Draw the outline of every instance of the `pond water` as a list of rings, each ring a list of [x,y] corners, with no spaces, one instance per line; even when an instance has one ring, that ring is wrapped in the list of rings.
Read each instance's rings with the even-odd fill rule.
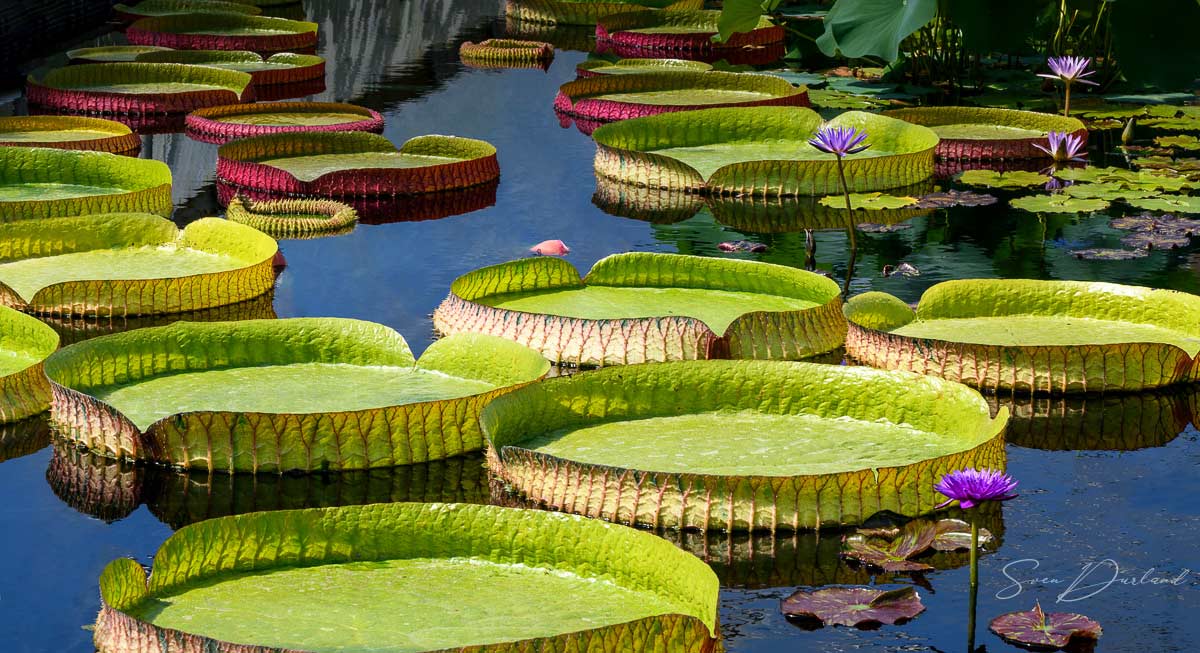
[[[347,316],[384,323],[402,332],[418,353],[432,341],[431,314],[455,277],[473,269],[523,256],[533,243],[560,238],[572,248],[568,260],[584,271],[606,254],[635,250],[743,257],[800,267],[806,262],[804,233],[755,233],[722,226],[707,209],[669,225],[615,216],[596,206],[592,140],[557,118],[551,106],[558,85],[573,79],[584,52],[559,50],[549,70],[474,71],[458,63],[459,42],[504,35],[503,2],[496,0],[307,0],[308,19],[321,23],[321,54],[328,59],[327,90],[313,99],[354,102],[385,114],[386,136],[396,143],[421,134],[451,134],[488,140],[497,147],[503,179],[477,210],[433,220],[403,221],[431,213],[399,215],[389,224],[361,225],[349,235],[280,244],[289,264],[273,297],[277,316]],[[1190,421],[1197,397],[1184,395],[1031,404],[1047,417],[1014,425],[1008,471],[1021,482],[1020,495],[987,524],[1003,542],[981,561],[978,643],[990,651],[1014,650],[985,629],[990,618],[1040,602],[1048,610],[1083,612],[1103,624],[1099,651],[1192,651],[1200,647],[1194,612],[1200,607],[1200,500],[1200,443]],[[92,650],[90,626],[100,605],[96,579],[106,562],[121,555],[148,560],[171,529],[200,518],[258,509],[415,498],[479,500],[488,492],[477,458],[379,473],[296,479],[187,476],[86,460],[66,449],[56,452],[41,421],[6,428],[0,446],[0,534],[0,651],[81,653]],[[938,280],[971,277],[1095,279],[1200,292],[1198,252],[1184,248],[1130,261],[1093,262],[1076,259],[1068,249],[1115,245],[1120,235],[1100,216],[1052,214],[1043,219],[999,205],[933,211],[898,231],[860,234],[849,292],[881,289],[911,302]],[[778,601],[807,582],[872,582],[837,559],[838,533],[775,536],[675,535],[670,538],[707,557],[723,577],[720,621],[729,651],[962,651],[966,649],[967,570],[964,564],[914,579],[901,575],[873,579],[888,586],[916,583],[928,610],[906,626],[867,631],[831,627],[806,633],[780,615]],[[174,134],[145,136],[143,155],[171,164],[178,224],[219,213],[213,179],[217,148]],[[844,230],[816,234],[816,266],[841,281],[850,266]],[[768,245],[764,253],[724,253],[718,243],[745,239]],[[921,275],[880,277],[884,265],[915,265]],[[0,113],[25,111],[15,88]],[[1069,590],[1088,564],[1092,573]]]

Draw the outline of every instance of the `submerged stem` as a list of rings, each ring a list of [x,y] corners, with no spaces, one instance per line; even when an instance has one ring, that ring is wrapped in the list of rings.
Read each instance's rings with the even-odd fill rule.
[[[970,575],[968,629],[968,640],[967,653],[973,653],[974,649],[976,625],[976,612],[978,588],[978,561],[979,531],[976,521],[971,519],[971,547],[969,557]]]

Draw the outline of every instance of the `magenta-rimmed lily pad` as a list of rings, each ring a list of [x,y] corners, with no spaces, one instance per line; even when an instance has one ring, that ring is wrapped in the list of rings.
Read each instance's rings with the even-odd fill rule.
[[[126,37],[131,44],[160,46],[181,50],[247,50],[267,55],[281,52],[312,53],[317,45],[317,23],[232,13],[188,13],[144,18],[133,23],[126,31]]]
[[[262,9],[249,2],[239,2],[235,0],[144,0],[130,4],[118,3],[112,8],[119,18],[130,23],[147,17],[197,13],[231,13],[255,16],[262,14]]]
[[[507,18],[524,22],[558,25],[594,25],[602,18],[612,14],[642,9],[699,10],[703,8],[704,0],[507,0],[505,14]]]
[[[0,117],[0,146],[31,147],[45,147],[63,149],[99,151],[134,156],[141,150],[141,139],[122,123],[104,119],[78,116],[15,116],[11,117]]]
[[[611,61],[604,59],[585,60],[576,66],[576,75],[581,78],[612,74],[633,74],[653,72],[685,71],[704,72],[711,70],[712,66],[708,63],[679,59],[635,58],[626,58],[615,61]]]
[[[266,57],[252,51],[222,50],[169,50],[138,55],[135,61],[150,63],[180,63],[190,65],[198,65],[249,73],[255,86],[256,96],[262,96],[263,87],[297,84],[301,82],[324,79],[326,66],[324,58],[311,54],[299,54],[288,52],[276,53]]]
[[[111,45],[80,48],[69,50],[65,52],[72,63],[105,63],[134,62],[139,55],[151,52],[169,51],[172,49],[158,46]]]
[[[781,601],[781,610],[787,617],[815,620],[825,625],[839,625],[851,627],[863,627],[900,624],[910,620],[926,610],[918,593],[911,587],[890,590],[856,587],[842,588],[829,588],[812,591],[799,590]]]
[[[196,140],[221,145],[231,140],[277,133],[319,131],[358,131],[380,133],[384,127],[384,117],[376,111],[352,104],[319,102],[289,102],[224,105],[197,110],[188,115],[185,122],[187,135]]]
[[[612,52],[621,57],[643,57],[658,54],[711,62],[723,60],[732,65],[747,65],[768,64],[778,60],[785,54],[785,30],[764,16],[753,29],[737,32],[724,41],[716,41],[722,13],[716,10],[684,11],[666,9],[635,11],[608,15],[598,20],[596,28],[597,52]]]
[[[1007,642],[1045,649],[1060,649],[1068,647],[1072,642],[1097,641],[1103,633],[1099,623],[1081,614],[1060,612],[1045,613],[1038,602],[1031,610],[1014,612],[998,616],[991,621],[989,628]]]
[[[166,114],[184,114],[197,108],[250,101],[255,98],[251,75],[237,71],[181,64],[131,62],[127,63],[79,64],[51,70],[43,74],[31,74],[27,79],[27,95],[30,105],[61,112],[132,115],[136,118]]]
[[[1086,146],[1088,132],[1083,123],[1077,119],[1053,114],[1009,109],[969,107],[920,107],[886,111],[884,115],[929,127],[940,137],[936,153],[940,159],[967,160],[1004,160],[1049,158],[1049,154],[1034,145],[1045,146],[1049,131],[1064,132],[1079,137]]]

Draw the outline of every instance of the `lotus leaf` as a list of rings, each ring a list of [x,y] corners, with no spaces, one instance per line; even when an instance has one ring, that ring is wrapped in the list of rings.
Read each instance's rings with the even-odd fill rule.
[[[789,617],[816,620],[825,625],[838,625],[854,627],[876,624],[892,625],[906,622],[926,610],[915,589],[910,587],[887,591],[878,588],[830,588],[813,591],[799,590],[780,602],[782,612]]]
[[[41,77],[31,73],[27,81],[27,95],[30,104],[69,112],[116,114],[181,114],[203,107],[236,103],[253,99],[252,77],[244,72],[180,64],[158,63],[111,63],[107,64],[79,64],[51,70]]]
[[[461,45],[459,51],[461,60],[466,64],[475,67],[547,67],[554,56],[554,46],[545,42],[511,39],[488,39],[477,43],[467,41]]]
[[[1028,646],[1056,649],[1066,648],[1074,640],[1086,640],[1094,642],[1102,635],[1102,629],[1099,623],[1083,615],[1072,613],[1044,613],[1038,603],[1031,610],[1008,613],[997,617],[991,621],[989,628],[1007,642]]]
[[[545,374],[548,363],[533,351],[498,338],[472,334],[439,340],[416,362],[401,336],[384,325],[329,317],[218,323],[179,323],[96,338],[61,349],[46,367],[56,396],[52,417],[64,435],[111,456],[151,460],[194,469],[264,472],[365,469],[433,460],[481,449],[482,441],[475,419],[481,407],[497,396]]]
[[[1168,195],[1164,196],[1145,198],[1129,198],[1124,201],[1130,205],[1142,209],[1153,210],[1170,211],[1193,214],[1200,213],[1200,196]]]
[[[171,173],[167,165],[158,161],[139,159],[107,153],[66,150],[48,148],[0,147],[0,222],[113,211],[144,211],[169,217],[173,209],[171,197]]]
[[[1088,248],[1084,249],[1073,250],[1069,252],[1077,258],[1084,260],[1109,261],[1110,260],[1129,260],[1148,257],[1148,251],[1144,249],[1136,249],[1132,250],[1126,249],[1100,248]]]
[[[95,118],[68,116],[20,116],[16,117],[0,117],[0,146],[45,147],[78,150],[88,150],[130,155],[136,155],[141,149],[141,139],[126,126],[118,122]]]
[[[653,72],[666,72],[678,70],[701,72],[712,70],[712,65],[703,62],[675,59],[637,58],[626,58],[615,61],[600,59],[584,61],[576,67],[578,77],[588,77],[609,74],[631,74]]]
[[[151,214],[105,214],[0,223],[0,303],[34,314],[78,316],[128,316],[195,311],[247,300],[272,290],[274,283],[272,260],[278,250],[274,240],[255,230],[212,218],[197,220],[181,231],[169,220]]]
[[[150,63],[180,63],[192,65],[200,65],[249,73],[256,87],[256,95],[263,95],[263,86],[288,85],[311,80],[323,80],[325,75],[325,59],[315,55],[288,53],[278,53],[265,58],[254,52],[244,51],[196,50],[170,50],[139,55],[136,61]]]
[[[960,175],[959,182],[969,185],[996,188],[1022,188],[1043,185],[1052,179],[1048,176],[1040,173],[1017,170],[1003,173],[984,169],[977,169],[973,170],[967,170]]]
[[[702,561],[655,536],[632,529],[540,511],[459,504],[397,503],[261,513],[219,518],[179,529],[158,550],[150,577],[132,558],[111,562],[100,576],[102,609],[96,623],[95,644],[100,653],[152,653],[162,646],[261,653],[283,650],[344,651],[349,641],[357,648],[394,651],[468,650],[483,653],[509,653],[521,650],[571,650],[586,653],[610,652],[615,641],[636,650],[701,653],[716,646],[718,580]],[[447,605],[453,605],[458,618],[446,620]]]
[[[532,500],[569,512],[652,527],[742,530],[811,528],[857,523],[882,510],[911,515],[929,512],[939,501],[928,480],[958,465],[1003,465],[1003,413],[992,419],[981,397],[963,386],[928,377],[822,364],[769,361],[685,361],[599,370],[529,386],[486,408],[480,419],[488,442],[489,470]],[[911,411],[910,407],[929,401],[935,401],[937,411]]]
[[[988,391],[1015,389],[1050,394],[1145,389],[1200,379],[1200,364],[1194,363],[1200,348],[1200,298],[1180,292],[1098,282],[970,279],[942,282],[925,291],[915,311],[903,312],[903,302],[887,294],[871,292],[853,298],[844,306],[850,325],[846,348],[849,355],[862,362],[890,369],[903,369],[945,377]]]
[[[887,103],[877,99],[836,90],[824,89],[809,89],[808,94],[809,100],[813,107],[828,109],[861,109],[865,110],[876,109],[887,105]]]
[[[872,193],[850,193],[850,201],[852,210],[877,210],[906,208],[917,204],[917,198],[912,197],[888,195],[878,192]],[[821,205],[833,208],[845,208],[845,196],[832,195],[823,197],[818,200]]]
[[[42,412],[50,405],[50,389],[43,372],[43,361],[58,348],[59,338],[53,330],[36,319],[6,307],[0,307],[0,412],[0,423],[14,422]]]
[[[601,128],[593,135],[598,147],[594,166],[598,175],[619,181],[661,188],[707,192],[713,195],[754,196],[824,195],[843,192],[835,157],[821,152],[807,142],[822,124],[821,117],[811,110],[775,107],[761,107],[752,109],[713,109],[627,120]],[[867,192],[915,184],[931,177],[937,137],[926,128],[869,113],[845,112],[827,124],[867,130],[871,149],[845,159],[845,173],[851,192]]]
[[[705,11],[645,10],[608,15],[598,20],[596,28],[597,47],[601,53],[610,50],[623,57],[642,56],[665,53],[710,61],[722,59],[731,64],[765,64],[774,62],[784,55],[785,30],[765,17],[760,17],[757,23],[720,41],[714,38],[720,31],[721,11],[711,10]]]
[[[807,89],[796,87],[774,76],[711,71],[707,72],[673,71],[637,74],[600,76],[580,79],[561,85],[554,102],[555,110],[562,115],[597,124],[665,113],[686,112],[707,108],[780,106],[801,107],[808,105]]]
[[[1085,145],[1087,141],[1087,130],[1079,120],[1052,114],[1006,109],[962,107],[923,107],[887,111],[884,115],[929,127],[941,138],[936,153],[939,158],[977,160],[1047,158],[1048,154],[1034,145],[1045,145],[1045,139],[1050,131],[1066,132],[1081,138]]]
[[[524,259],[483,268],[455,279],[448,297],[434,313],[434,326],[442,333],[480,332],[508,338],[534,348],[553,361],[582,365],[606,365],[688,359],[724,358],[801,359],[831,350],[841,345],[844,329],[837,283],[811,272],[751,261],[637,252],[604,257],[582,280],[573,266],[563,260],[547,258]]]
[[[909,559],[931,549],[938,534],[937,528],[933,522],[922,520],[912,520],[896,534],[888,538],[861,536],[847,538],[843,557],[890,572],[916,572],[932,570],[933,566]]]
[[[1186,150],[1200,150],[1200,138],[1190,135],[1181,135],[1177,136],[1155,137],[1154,142],[1158,145],[1168,147],[1173,147]]]
[[[286,52],[302,53],[310,52],[317,46],[317,23],[269,17],[227,13],[188,13],[144,18],[133,23],[126,31],[126,37],[131,44],[160,46],[183,50],[247,50],[263,54]]]
[[[955,206],[985,206],[995,204],[999,201],[995,196],[967,191],[948,190],[943,192],[932,193],[919,197],[916,207],[921,208],[947,208]]]
[[[1165,445],[1183,432],[1194,418],[1191,406],[1198,394],[1194,386],[1178,391],[1160,391],[1125,394],[1088,395],[1079,397],[987,397],[994,410],[1004,406],[1012,415],[1006,434],[1007,441],[1022,447],[1053,451],[1101,450],[1116,451],[1129,451]]]
[[[197,110],[186,117],[186,129],[189,137],[205,142],[223,144],[230,140],[276,133],[294,132],[346,131],[383,132],[384,118],[378,112],[351,104],[316,102],[266,103],[227,105]]]
[[[1120,182],[1099,182],[1097,183],[1089,183],[1073,184],[1062,189],[1063,194],[1082,199],[1097,199],[1109,201],[1123,199],[1127,200],[1144,198],[1157,195],[1159,191],[1140,188],[1130,188],[1128,184]]]
[[[636,0],[628,1],[606,0],[508,0],[506,7],[506,19],[524,22],[560,25],[595,25],[601,18],[613,14],[646,8],[653,9],[690,10],[701,10],[704,4],[702,0]]]
[[[113,9],[120,18],[129,21],[134,21],[144,17],[196,13],[232,13],[250,15],[258,15],[263,12],[260,8],[252,4],[234,1],[214,0],[143,0],[132,6],[120,3],[116,4]]]
[[[281,200],[256,203],[235,198],[228,204],[226,218],[232,221],[248,225],[277,238],[302,239],[349,233],[358,221],[357,213],[348,205],[328,200],[313,200],[309,199]]]
[[[1077,197],[1066,193],[1058,194],[1044,194],[1025,196],[1011,200],[1010,205],[1014,208],[1032,212],[1059,213],[1079,213],[1100,211],[1108,208],[1109,202],[1103,199]]]
[[[1166,170],[1140,170],[1136,171],[1120,168],[1103,168],[1087,167],[1085,168],[1069,168],[1055,172],[1055,177],[1068,181],[1090,183],[1115,183],[1131,189],[1152,190],[1162,190],[1172,192],[1190,188],[1194,185],[1185,178]]]
[[[271,134],[231,141],[218,149],[217,180],[233,188],[275,193],[329,197],[365,197],[423,193],[481,185],[496,180],[499,174],[495,148],[484,141],[451,136],[430,135],[412,138],[398,149],[384,136],[363,132],[306,132]]]
[[[893,0],[840,0],[829,11],[824,20],[824,32],[816,42],[822,53],[831,57],[841,55],[850,58],[873,56],[889,63],[898,60],[900,43],[910,35],[931,21],[937,13],[938,5],[935,0],[916,0],[900,2]]]
[[[106,46],[88,47],[69,50],[65,52],[72,63],[100,63],[133,62],[137,56],[148,52],[169,51],[170,48],[153,46],[115,45]]]

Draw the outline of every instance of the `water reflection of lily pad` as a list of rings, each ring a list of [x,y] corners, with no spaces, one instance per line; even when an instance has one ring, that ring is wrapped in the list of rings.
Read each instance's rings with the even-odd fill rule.
[[[1180,248],[1189,246],[1191,241],[1188,235],[1177,231],[1166,229],[1159,229],[1155,230],[1140,230],[1122,237],[1120,242],[1128,247],[1159,250]]]
[[[891,625],[907,622],[925,610],[915,589],[911,587],[889,590],[862,587],[830,588],[812,591],[798,590],[781,602],[781,611],[791,618],[814,620],[823,625],[856,627],[882,624]]]
[[[1049,181],[1051,177],[1039,173],[1017,170],[1003,173],[985,169],[965,170],[959,178],[960,182],[968,185],[998,188],[1020,188],[1043,185]]]
[[[596,180],[596,188],[591,201],[602,210],[609,214],[657,224],[673,224],[690,218],[698,213],[705,205],[704,198],[696,194],[674,190],[653,188],[613,181],[597,175]]]
[[[917,208],[947,208],[957,206],[985,206],[996,204],[999,200],[996,196],[970,191],[949,190],[942,192],[929,193],[918,198]]]
[[[1148,251],[1143,249],[1094,248],[1071,250],[1070,253],[1078,259],[1100,261],[1118,261],[1144,258],[1148,256]]]
[[[889,105],[886,101],[880,100],[870,97],[852,94],[847,92],[827,89],[809,89],[808,94],[809,100],[813,107],[828,109],[848,109],[867,110],[876,109]]]
[[[112,315],[101,317],[59,316],[40,316],[41,320],[47,324],[59,334],[63,346],[105,335],[155,326],[163,326],[180,321],[203,322],[218,322],[257,319],[274,319],[278,317],[273,309],[274,290],[249,300],[208,309],[169,314],[142,316],[132,316]]]
[[[1146,198],[1127,199],[1126,202],[1132,206],[1143,209],[1189,213],[1200,213],[1200,196],[1169,195],[1156,197]]]
[[[1128,451],[1165,445],[1184,431],[1193,418],[1191,402],[1197,394],[1193,388],[1177,391],[1160,391],[1076,397],[1037,397],[1005,395],[986,397],[993,409],[1007,408],[1012,415],[1005,437],[1010,443],[1027,448],[1057,451],[1097,450]]]
[[[905,208],[914,206],[919,201],[914,197],[890,195],[878,192],[870,193],[850,193],[849,198],[852,211],[864,210],[868,211]],[[818,201],[821,205],[833,208],[845,208],[845,196],[837,195],[821,197]]]
[[[1121,199],[1127,200],[1144,198],[1157,195],[1159,191],[1148,189],[1141,189],[1129,188],[1128,185],[1117,182],[1099,182],[1097,183],[1085,183],[1075,184],[1065,187],[1062,192],[1072,197],[1084,199],[1097,199],[1109,201]]]
[[[51,443],[51,430],[48,422],[44,415],[36,415],[25,419],[0,425],[0,462],[14,459],[35,453]]]
[[[906,221],[931,214],[931,209],[922,209],[914,206],[900,209],[881,209],[847,215],[844,207],[829,207],[818,202],[815,196],[789,197],[714,197],[706,200],[715,219],[722,224],[739,230],[760,233],[792,233],[807,230],[827,230],[844,229],[856,223],[867,223],[902,229]],[[916,195],[933,187],[930,181],[897,189],[898,193]]]
[[[1109,207],[1109,202],[1103,199],[1085,198],[1075,197],[1064,193],[1062,194],[1043,194],[1021,197],[1010,200],[1010,206],[1026,211],[1044,213],[1084,213],[1104,210]]]

